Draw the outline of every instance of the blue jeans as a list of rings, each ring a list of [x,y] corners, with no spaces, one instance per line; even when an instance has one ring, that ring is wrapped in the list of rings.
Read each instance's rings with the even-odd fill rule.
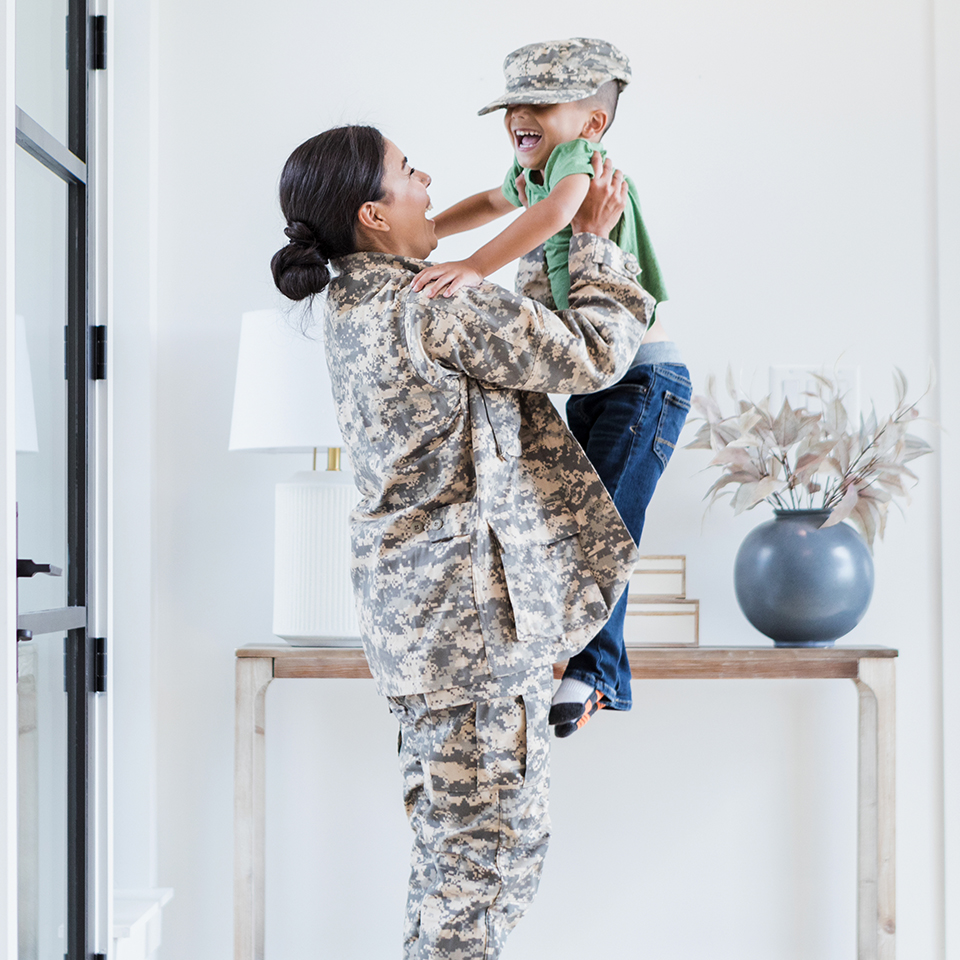
[[[635,364],[617,384],[596,393],[571,396],[566,404],[569,429],[583,448],[603,482],[635,542],[639,544],[647,508],[658,481],[671,456],[689,410],[692,389],[689,374],[674,343],[667,341],[640,345]],[[623,627],[629,594],[625,590],[604,627],[585,649],[571,658],[563,676],[587,682],[606,695],[612,709],[629,710],[632,704],[630,669],[623,640]]]

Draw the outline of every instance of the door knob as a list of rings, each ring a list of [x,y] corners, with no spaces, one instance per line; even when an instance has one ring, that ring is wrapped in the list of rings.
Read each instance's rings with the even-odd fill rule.
[[[62,576],[62,569],[50,564],[36,563],[30,559],[17,559],[17,578],[31,578],[36,574],[41,573],[57,577]]]

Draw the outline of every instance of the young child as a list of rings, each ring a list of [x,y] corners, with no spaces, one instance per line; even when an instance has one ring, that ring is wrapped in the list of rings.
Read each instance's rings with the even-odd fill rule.
[[[606,154],[599,142],[613,121],[620,91],[632,78],[628,60],[616,47],[604,41],[578,38],[524,46],[508,55],[504,63],[506,94],[478,112],[482,115],[502,107],[516,159],[502,186],[472,196],[434,217],[438,238],[483,225],[521,205],[529,208],[496,237],[465,260],[430,266],[416,276],[413,288],[450,297],[463,285],[474,285],[501,266],[543,245],[547,271],[555,307],[567,309],[570,284],[566,258],[572,233],[570,222],[585,197],[593,172],[592,153]],[[628,373],[614,386],[593,394],[571,396],[566,407],[569,427],[598,472],[635,541],[639,543],[647,505],[678,438],[690,405],[691,383],[675,344],[668,340],[659,321],[653,320]],[[628,711],[632,704],[629,665],[622,635],[628,597],[625,591],[601,633],[569,662],[549,715],[558,737],[570,736],[603,707]],[[610,239],[637,258],[639,283],[659,302],[667,298],[658,265],[643,223],[635,185],[627,178],[628,204]]]
[[[547,270],[556,308],[567,309],[569,286],[567,255],[572,232],[570,222],[585,197],[593,169],[591,159],[595,151],[607,157],[600,141],[613,122],[620,91],[632,78],[628,60],[616,47],[604,41],[577,38],[525,46],[508,55],[503,65],[508,87],[504,95],[479,111],[480,116],[501,108],[505,109],[505,124],[516,158],[502,185],[469,197],[434,218],[438,238],[482,226],[522,205],[529,208],[504,231],[465,260],[435,265],[421,272],[414,282],[414,290],[426,289],[428,296],[451,296],[463,285],[474,285],[494,271],[544,244]],[[659,268],[643,224],[635,185],[628,179],[627,209],[610,238],[623,249],[637,257],[644,287],[658,302],[665,299]]]

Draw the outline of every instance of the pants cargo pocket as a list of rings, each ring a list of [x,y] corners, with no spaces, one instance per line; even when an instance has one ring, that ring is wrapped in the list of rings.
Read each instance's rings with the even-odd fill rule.
[[[523,697],[511,697],[490,700],[476,704],[476,731],[478,751],[477,785],[480,790],[504,787],[515,788],[523,785],[525,775],[527,746],[526,725],[526,710]]]

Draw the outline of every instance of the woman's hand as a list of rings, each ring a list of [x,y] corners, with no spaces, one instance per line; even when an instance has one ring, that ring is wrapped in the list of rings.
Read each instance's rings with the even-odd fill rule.
[[[411,285],[414,291],[426,290],[427,297],[432,298],[443,292],[444,297],[451,297],[463,286],[477,286],[483,279],[483,274],[468,260],[456,261],[430,266],[418,273]]]
[[[612,162],[609,158],[601,164],[600,152],[594,152],[591,159],[594,172],[586,197],[571,222],[573,233],[589,233],[606,238],[619,220],[625,207],[628,194],[627,183],[620,170],[614,170]]]

